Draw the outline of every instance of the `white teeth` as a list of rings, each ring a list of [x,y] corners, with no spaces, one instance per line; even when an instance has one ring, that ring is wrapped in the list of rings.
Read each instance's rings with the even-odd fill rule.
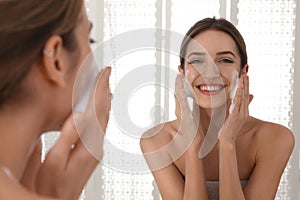
[[[220,85],[218,86],[211,86],[207,85],[205,86],[200,86],[200,89],[203,90],[211,92],[217,91],[222,89],[224,87]]]

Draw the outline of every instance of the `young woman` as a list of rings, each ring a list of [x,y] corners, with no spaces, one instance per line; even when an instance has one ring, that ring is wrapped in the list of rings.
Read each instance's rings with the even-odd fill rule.
[[[90,154],[81,141],[76,130],[72,112],[72,91],[77,72],[82,62],[91,51],[89,34],[92,27],[86,16],[83,0],[49,0],[45,1],[33,0],[20,1],[2,0],[0,4],[0,132],[0,199],[22,199],[26,200],[45,199],[78,199],[85,184],[98,163],[97,159]],[[109,83],[110,67],[99,74],[97,87],[94,93],[96,101],[90,101],[90,106],[95,106],[98,122],[105,133],[109,115],[111,96],[109,89]],[[61,130],[61,136],[47,155],[45,161],[41,164],[41,148],[40,137],[42,133],[54,130]]]
[[[286,166],[294,146],[294,137],[290,130],[280,125],[260,120],[248,115],[248,106],[252,99],[252,95],[249,95],[249,85],[246,46],[241,35],[233,25],[224,19],[206,18],[196,23],[187,33],[182,43],[180,57],[181,65],[178,67],[180,74],[177,78],[175,95],[177,100],[176,113],[177,119],[155,127],[146,132],[141,140],[141,148],[153,174],[163,199],[177,200],[208,199],[238,200],[245,199],[274,199],[281,176]],[[206,156],[198,156],[200,151],[205,142],[205,137],[210,127],[219,127],[214,129],[217,136],[217,142]],[[190,112],[185,90],[184,80],[188,81],[195,98],[198,114]],[[230,95],[236,85],[232,77],[237,71],[238,77],[238,87],[233,99],[234,109],[230,112],[228,111],[232,102]],[[218,116],[225,110],[225,118],[221,126],[217,125],[221,121]],[[201,48],[194,48],[196,43]]]

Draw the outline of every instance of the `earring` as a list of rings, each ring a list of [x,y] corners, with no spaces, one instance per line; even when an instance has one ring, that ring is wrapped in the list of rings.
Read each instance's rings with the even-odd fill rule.
[[[43,53],[44,55],[49,57],[53,57],[54,55],[54,51],[52,50],[49,51],[45,49],[44,48]]]

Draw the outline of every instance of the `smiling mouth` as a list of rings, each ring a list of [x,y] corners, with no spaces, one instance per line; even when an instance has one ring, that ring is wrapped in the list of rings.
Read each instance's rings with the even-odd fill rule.
[[[227,85],[199,85],[195,87],[202,93],[206,95],[212,95],[220,93],[226,86]]]

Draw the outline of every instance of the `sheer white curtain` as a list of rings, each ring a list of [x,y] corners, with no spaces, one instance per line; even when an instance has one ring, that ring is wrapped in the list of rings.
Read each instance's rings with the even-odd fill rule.
[[[238,27],[245,38],[249,55],[249,73],[251,85],[250,89],[254,95],[254,99],[250,106],[251,114],[265,120],[279,123],[292,129],[294,128],[293,113],[294,83],[295,51],[295,40],[296,36],[295,32],[296,24],[296,1],[288,1],[284,0],[278,1],[260,1],[244,0],[238,2]],[[287,167],[281,180],[276,199],[296,199],[293,193],[297,191],[292,179],[295,179],[295,169],[299,167],[294,165],[293,167],[291,162]]]
[[[300,76],[300,71],[295,67],[300,64],[300,40],[299,36],[300,6],[297,0],[159,0],[152,1],[145,0],[86,0],[89,15],[94,25],[92,35],[99,43],[110,40],[127,31],[149,28],[158,29],[168,29],[183,34],[197,21],[205,17],[224,17],[236,24],[246,41],[249,59],[250,91],[255,96],[250,108],[251,114],[262,119],[282,124],[290,128],[294,131],[297,140],[297,134],[300,130],[299,124],[300,118],[299,114],[300,106],[300,82],[295,78]],[[126,156],[128,153],[134,155],[141,155],[139,147],[139,137],[141,133],[131,133],[123,127],[122,123],[118,117],[124,115],[117,110],[113,110],[107,133],[107,142],[112,144],[118,149],[113,151],[106,150],[104,161],[97,169],[86,188],[81,199],[161,199],[151,173],[138,173],[133,170],[123,170],[122,166],[132,166],[133,169],[144,164],[140,159],[134,160],[128,160]],[[131,75],[133,71],[146,64],[157,64],[155,70],[147,74],[159,83],[163,82],[167,85],[172,85],[169,75],[172,71],[176,71],[179,63],[177,56],[171,56],[161,53],[158,49],[169,42],[159,42],[160,35],[153,43],[154,49],[142,49],[119,56],[112,50],[119,45],[115,43],[111,44],[112,54],[117,57],[110,62],[113,68],[111,80],[111,89],[114,94],[120,85],[125,84],[126,77]],[[150,84],[136,89],[126,101],[113,106],[118,107],[127,106],[128,115],[132,123],[139,127],[145,127],[157,122],[163,111],[167,120],[174,118],[174,104],[172,92],[167,88]],[[299,148],[297,141],[295,150],[290,162],[283,175],[276,199],[299,199],[299,160],[298,156]],[[55,141],[57,132],[44,138],[45,150]],[[170,70],[160,67],[161,65],[170,66]]]
[[[104,145],[105,153],[102,163],[98,168],[91,180],[86,189],[86,199],[152,199],[159,194],[155,190],[153,179],[150,173],[137,172],[134,170],[136,166],[145,165],[139,146],[139,133],[128,130],[126,125],[124,126],[120,120],[124,119],[121,108],[128,107],[128,117],[132,123],[138,126],[145,126],[153,120],[148,115],[155,104],[155,86],[149,85],[135,91],[129,98],[124,98],[123,102],[119,102],[113,103],[111,116]],[[89,8],[89,13],[94,24],[95,30],[93,35],[99,43],[112,41],[109,50],[113,57],[109,64],[112,66],[111,85],[111,89],[115,99],[127,91],[118,90],[128,83],[127,78],[134,70],[143,65],[148,64],[152,64],[156,62],[155,51],[151,50],[142,50],[128,49],[132,52],[123,52],[125,55],[119,55],[117,51],[120,45],[112,40],[127,32],[132,30],[150,28],[155,29],[157,21],[156,1],[141,0],[121,1],[122,0],[113,1],[105,0],[100,2],[88,0],[87,4]],[[140,159],[133,160],[129,157],[138,154]],[[155,77],[155,70],[153,70],[149,76]],[[109,148],[109,144],[115,146],[115,149]],[[134,78],[128,81],[134,81],[135,77]],[[135,40],[135,38],[130,39]]]

